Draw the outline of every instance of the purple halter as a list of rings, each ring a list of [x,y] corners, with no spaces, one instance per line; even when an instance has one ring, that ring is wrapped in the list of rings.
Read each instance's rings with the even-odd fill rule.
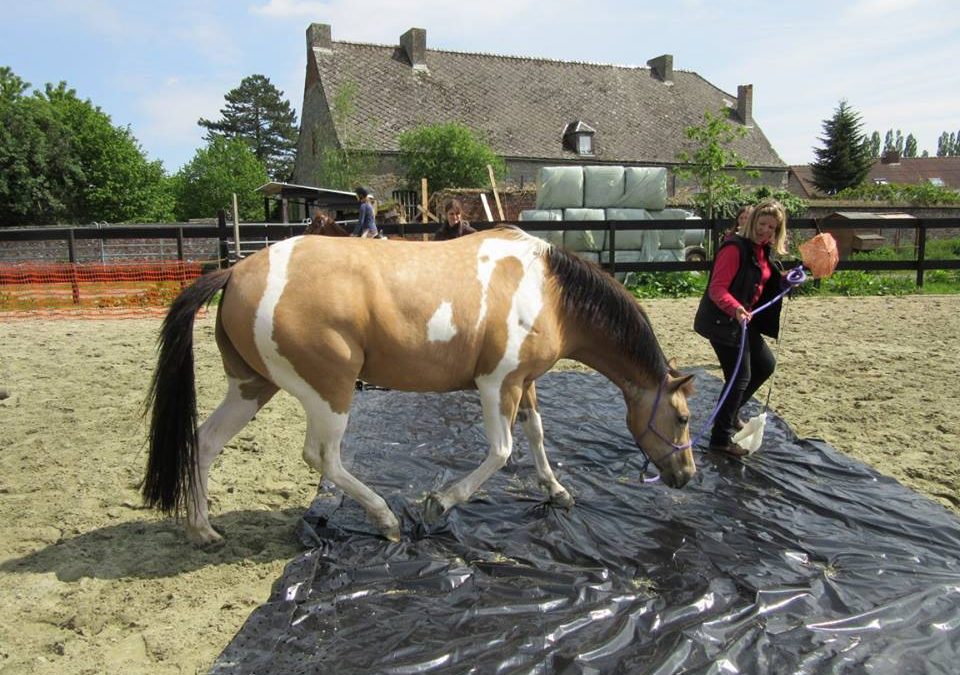
[[[692,441],[682,444],[674,443],[672,439],[667,438],[656,429],[653,424],[659,404],[669,376],[666,376],[661,384],[658,388],[649,419],[646,427],[639,437],[642,438],[647,432],[651,432],[658,438],[674,449],[665,457],[668,458],[677,453],[692,447]],[[645,473],[651,461],[649,455],[640,444],[639,438],[635,440],[638,449],[644,457],[644,463],[641,469],[641,474]],[[649,479],[643,478],[644,482],[654,482],[659,479],[659,475]]]

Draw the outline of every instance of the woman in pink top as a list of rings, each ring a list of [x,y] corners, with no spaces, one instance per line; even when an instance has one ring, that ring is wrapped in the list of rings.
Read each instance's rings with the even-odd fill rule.
[[[708,287],[700,303],[694,323],[695,330],[710,341],[723,371],[725,382],[730,382],[739,352],[741,327],[746,321],[747,338],[742,362],[728,396],[715,417],[710,442],[711,450],[738,456],[748,454],[745,449],[732,442],[731,437],[742,424],[738,415],[741,407],[774,372],[775,359],[763,336],[778,337],[781,301],[777,302],[753,318],[752,309],[781,291],[781,272],[771,260],[771,255],[785,253],[787,215],[783,206],[775,200],[769,199],[756,204],[746,226],[723,242],[715,258]]]

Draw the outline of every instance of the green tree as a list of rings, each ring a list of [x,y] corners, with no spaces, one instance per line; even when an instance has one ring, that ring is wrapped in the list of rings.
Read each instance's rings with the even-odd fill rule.
[[[262,219],[263,197],[254,191],[268,180],[265,167],[243,139],[214,137],[206,147],[199,149],[191,160],[174,177],[174,192],[176,200],[176,215],[179,220],[214,217],[219,209],[232,210],[232,194],[237,193],[238,209],[241,220],[256,221]]]
[[[832,118],[823,121],[824,136],[819,139],[825,147],[814,149],[817,160],[811,165],[814,184],[821,190],[829,194],[834,194],[840,190],[858,185],[866,176],[872,164],[869,141],[861,131],[862,125],[859,115],[850,108],[845,100],[841,100]]]
[[[208,130],[204,140],[211,141],[218,137],[243,139],[266,168],[271,178],[280,181],[287,181],[292,175],[298,132],[297,128],[296,113],[280,91],[263,75],[257,74],[244,78],[238,87],[225,94],[226,104],[220,111],[222,118],[216,122],[202,118],[197,122]]]
[[[112,222],[167,221],[172,218],[173,201],[161,162],[148,160],[129,127],[114,127],[109,116],[88,100],[78,99],[75,91],[62,82],[55,86],[48,84],[42,96],[50,105],[55,115],[69,131],[73,150],[83,173],[84,189],[77,193],[72,205],[73,219],[79,222],[104,221]]]
[[[420,179],[426,176],[430,190],[435,192],[447,188],[472,188],[483,187],[489,184],[488,164],[493,167],[495,175],[502,177],[507,172],[504,160],[499,156],[469,128],[459,123],[441,123],[417,127],[401,133],[398,139],[400,152],[399,161],[412,185],[419,187]]]
[[[358,87],[353,81],[343,83],[332,97],[329,104],[332,118],[332,125],[317,125],[313,130],[313,153],[320,158],[314,179],[317,185],[332,189],[351,190],[357,185],[365,183],[372,173],[375,163],[375,155],[369,148],[363,134],[355,130],[355,125],[351,124],[356,111],[356,102]],[[343,136],[338,138],[337,128]]]
[[[904,149],[903,156],[907,158],[916,158],[918,151],[917,143],[916,139],[912,133],[909,133],[906,138]]]
[[[167,180],[160,163],[147,160],[129,129],[113,127],[109,117],[88,100],[82,100],[62,82],[56,86],[47,84],[43,92],[25,95],[30,86],[7,68],[0,68],[0,222],[11,224],[40,224],[66,222],[168,220],[172,215],[172,199],[167,188]]]
[[[870,154],[873,159],[879,159],[881,152],[881,139],[879,131],[874,130],[869,138]]]
[[[677,154],[677,160],[686,165],[676,170],[678,177],[695,179],[700,191],[694,195],[693,200],[703,216],[709,219],[732,216],[745,200],[742,189],[731,170],[744,170],[746,163],[736,152],[728,147],[730,143],[746,135],[746,128],[728,121],[729,113],[724,107],[715,114],[705,111],[703,125],[686,127],[685,134],[692,143],[693,151],[682,151]]]

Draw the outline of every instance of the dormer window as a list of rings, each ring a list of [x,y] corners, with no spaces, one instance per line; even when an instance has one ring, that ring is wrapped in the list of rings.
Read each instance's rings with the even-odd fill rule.
[[[594,129],[585,124],[582,121],[578,120],[568,124],[565,129],[563,135],[563,144],[565,148],[580,155],[592,156],[594,152],[593,138],[595,133]]]

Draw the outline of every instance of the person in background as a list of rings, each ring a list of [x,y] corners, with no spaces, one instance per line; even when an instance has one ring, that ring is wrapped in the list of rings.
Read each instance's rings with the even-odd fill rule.
[[[355,187],[355,193],[359,202],[359,215],[357,224],[354,229],[351,236],[356,236],[364,238],[369,237],[375,238],[379,236],[379,232],[376,225],[373,208],[368,197],[370,197],[370,190],[361,186]]]
[[[443,211],[445,215],[445,221],[434,234],[433,239],[437,241],[452,239],[477,232],[463,217],[462,212],[462,206],[458,199],[450,199],[445,202],[443,206]]]
[[[753,209],[752,205],[747,204],[741,207],[738,211],[736,217],[736,225],[726,234],[740,233],[744,232],[749,223],[751,214]]]
[[[725,384],[731,380],[739,355],[741,330],[747,330],[742,361],[728,395],[715,416],[709,446],[710,450],[736,456],[744,456],[749,452],[732,441],[731,437],[742,425],[739,415],[740,408],[775,371],[775,359],[763,336],[777,338],[782,300],[778,301],[754,317],[751,311],[781,291],[781,273],[772,260],[771,255],[786,253],[786,211],[777,200],[767,199],[755,206],[745,227],[739,232],[730,235],[722,242],[715,259],[706,291],[701,299],[694,323],[695,331],[709,340],[723,371]]]

